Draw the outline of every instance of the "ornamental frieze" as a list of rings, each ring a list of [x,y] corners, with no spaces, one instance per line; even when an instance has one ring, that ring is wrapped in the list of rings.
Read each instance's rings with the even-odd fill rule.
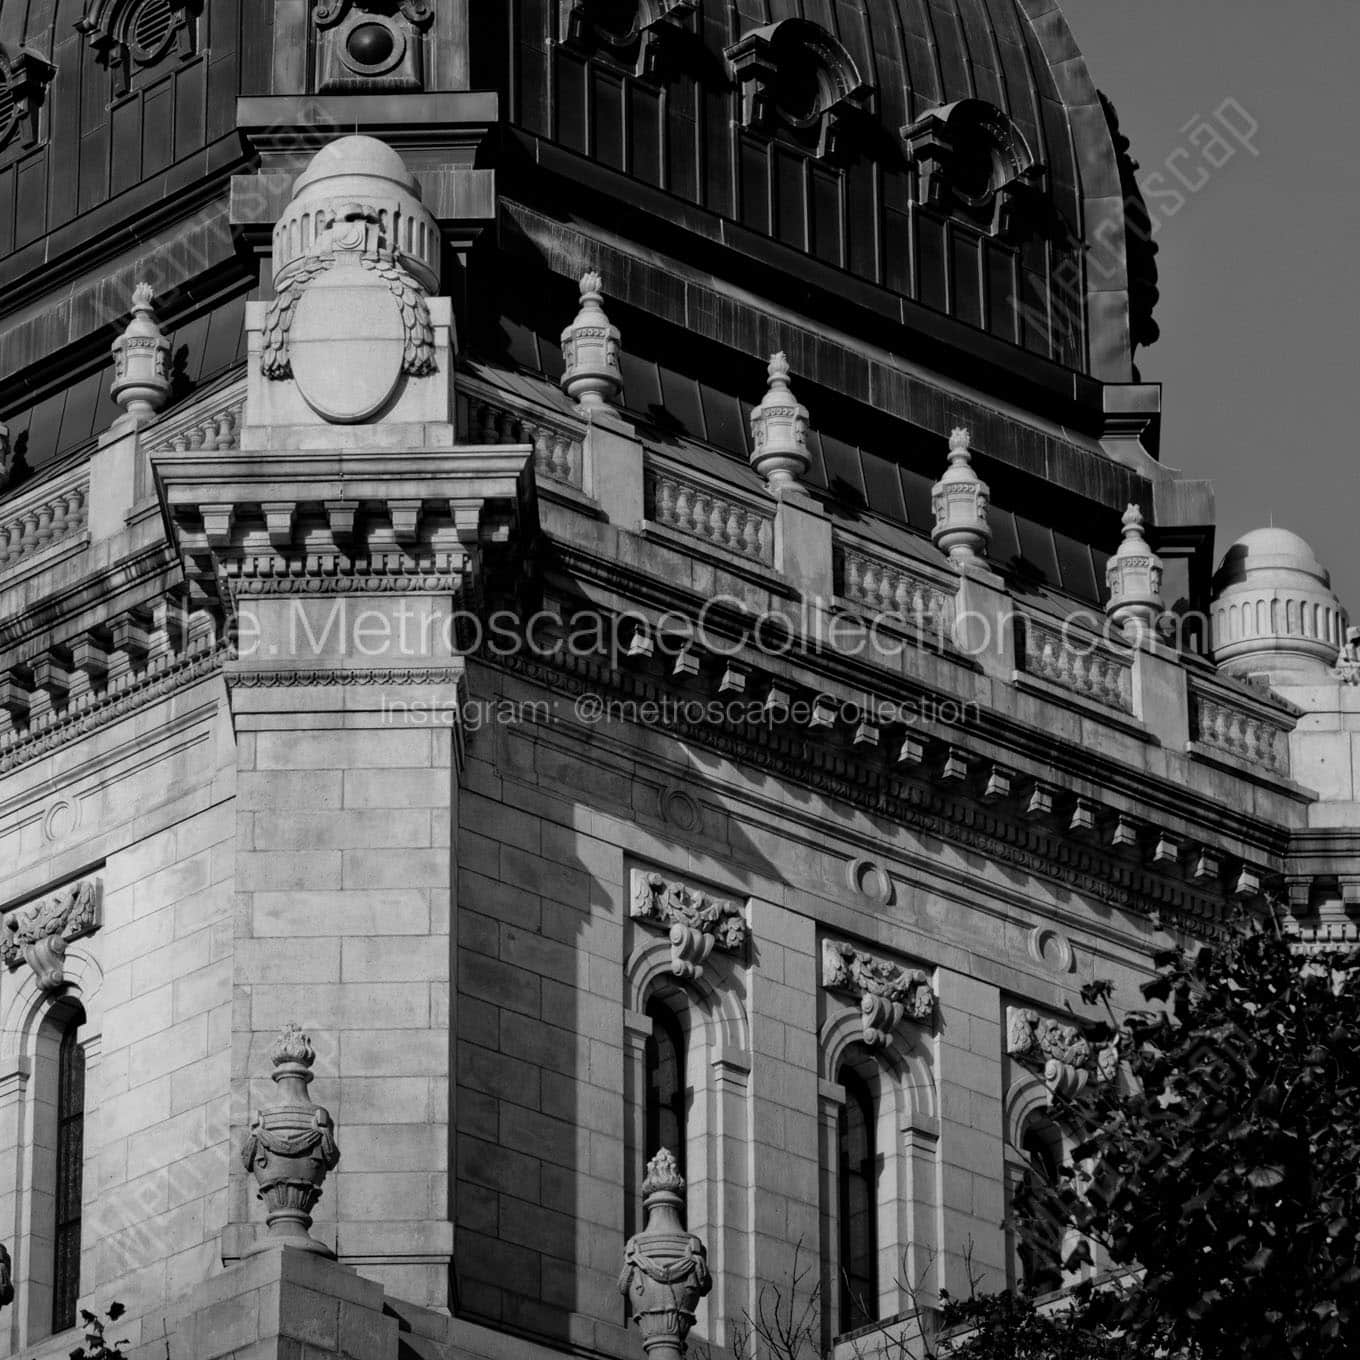
[[[90,878],[68,886],[31,905],[17,909],[6,916],[0,929],[0,958],[12,973],[25,964],[32,969],[38,986],[43,991],[54,991],[65,985],[64,962],[68,943],[92,933],[99,928],[102,897],[102,879]]]
[[[668,932],[671,949],[671,972],[678,978],[692,980],[702,975],[704,963],[715,948],[736,955],[744,950],[749,934],[749,927],[739,905],[731,901],[716,898],[697,888],[679,881],[670,881],[658,874],[636,869],[632,873],[630,914],[632,918]]]
[[[926,974],[872,954],[846,942],[824,940],[822,948],[822,984],[824,988],[859,999],[863,1041],[870,1048],[890,1045],[895,1027],[905,1018],[927,1024],[934,1015],[936,999]]]
[[[1069,1097],[1080,1093],[1090,1081],[1105,1082],[1114,1080],[1118,1072],[1120,1057],[1117,1043],[1094,1045],[1080,1027],[1039,1015],[1035,1010],[1009,1006],[1007,1013],[1007,1053],[1022,1063],[1042,1069],[1045,1083],[1051,1095]]]

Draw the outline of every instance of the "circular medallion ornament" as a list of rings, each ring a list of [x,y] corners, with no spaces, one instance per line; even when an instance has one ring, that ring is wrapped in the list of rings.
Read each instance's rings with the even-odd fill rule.
[[[406,337],[399,303],[385,284],[356,261],[341,261],[314,280],[303,292],[292,321],[289,342],[293,375],[303,397],[316,413],[331,423],[357,424],[374,419],[394,396],[401,381]]]

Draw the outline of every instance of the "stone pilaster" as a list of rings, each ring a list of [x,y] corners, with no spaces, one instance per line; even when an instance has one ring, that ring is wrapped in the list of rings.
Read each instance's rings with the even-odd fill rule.
[[[240,451],[172,450],[153,458],[162,510],[193,586],[215,608],[233,643],[225,673],[237,746],[235,984],[233,999],[232,1143],[241,1147],[251,1111],[272,1105],[268,1055],[280,1026],[296,1021],[312,1036],[318,1076],[311,1095],[344,1131],[344,1156],[316,1206],[311,1237],[407,1303],[448,1310],[453,1242],[450,1028],[462,706],[466,698],[463,650],[490,551],[534,527],[531,455],[528,446],[456,447],[453,420],[453,340],[448,299],[428,296],[438,282],[438,236],[415,181],[392,149],[368,137],[330,143],[303,174],[274,234],[275,302],[252,305],[247,318],[250,363]],[[232,1166],[223,1256],[229,1263],[248,1255],[264,1232],[245,1167]]]

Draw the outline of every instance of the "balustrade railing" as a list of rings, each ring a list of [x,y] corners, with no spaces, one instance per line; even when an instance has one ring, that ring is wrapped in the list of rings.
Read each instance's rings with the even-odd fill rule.
[[[566,424],[512,411],[500,404],[476,393],[460,392],[458,398],[459,435],[469,443],[492,444],[529,444],[533,447],[536,476],[560,482],[579,490],[583,484],[583,437]]]
[[[1096,636],[1044,625],[1027,618],[1023,631],[1023,668],[1026,673],[1116,711],[1132,712],[1132,662],[1111,652]]]
[[[74,473],[16,496],[13,501],[0,505],[0,577],[47,549],[83,533],[87,524],[89,479],[88,470],[82,467]]]
[[[647,499],[650,518],[663,527],[700,540],[764,566],[773,564],[774,518],[770,512],[669,471],[651,470],[647,479]]]
[[[1255,712],[1245,703],[1236,703],[1224,694],[1211,695],[1196,688],[1191,689],[1195,738],[1201,745],[1219,751],[1271,774],[1288,775],[1290,771],[1288,736],[1290,725],[1286,720],[1276,720]]]
[[[862,607],[882,619],[894,619],[947,637],[951,635],[954,616],[953,596],[934,579],[900,559],[891,559],[841,545],[836,551],[836,576],[838,592],[845,601]]]

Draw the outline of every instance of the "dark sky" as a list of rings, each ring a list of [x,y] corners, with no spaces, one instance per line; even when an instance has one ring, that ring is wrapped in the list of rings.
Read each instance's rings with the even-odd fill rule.
[[[1139,356],[1143,377],[1163,384],[1163,462],[1215,482],[1218,506],[1217,555],[1239,534],[1271,520],[1304,536],[1322,559],[1348,612],[1360,617],[1360,554],[1356,550],[1360,495],[1360,375],[1355,337],[1360,317],[1360,5],[1351,0],[1061,0],[1096,84],[1113,100],[1142,172],[1164,196],[1151,204],[1158,226],[1162,340]],[[1205,124],[1218,129],[1233,154],[1214,144]],[[1178,167],[1194,191],[1173,175]]]

